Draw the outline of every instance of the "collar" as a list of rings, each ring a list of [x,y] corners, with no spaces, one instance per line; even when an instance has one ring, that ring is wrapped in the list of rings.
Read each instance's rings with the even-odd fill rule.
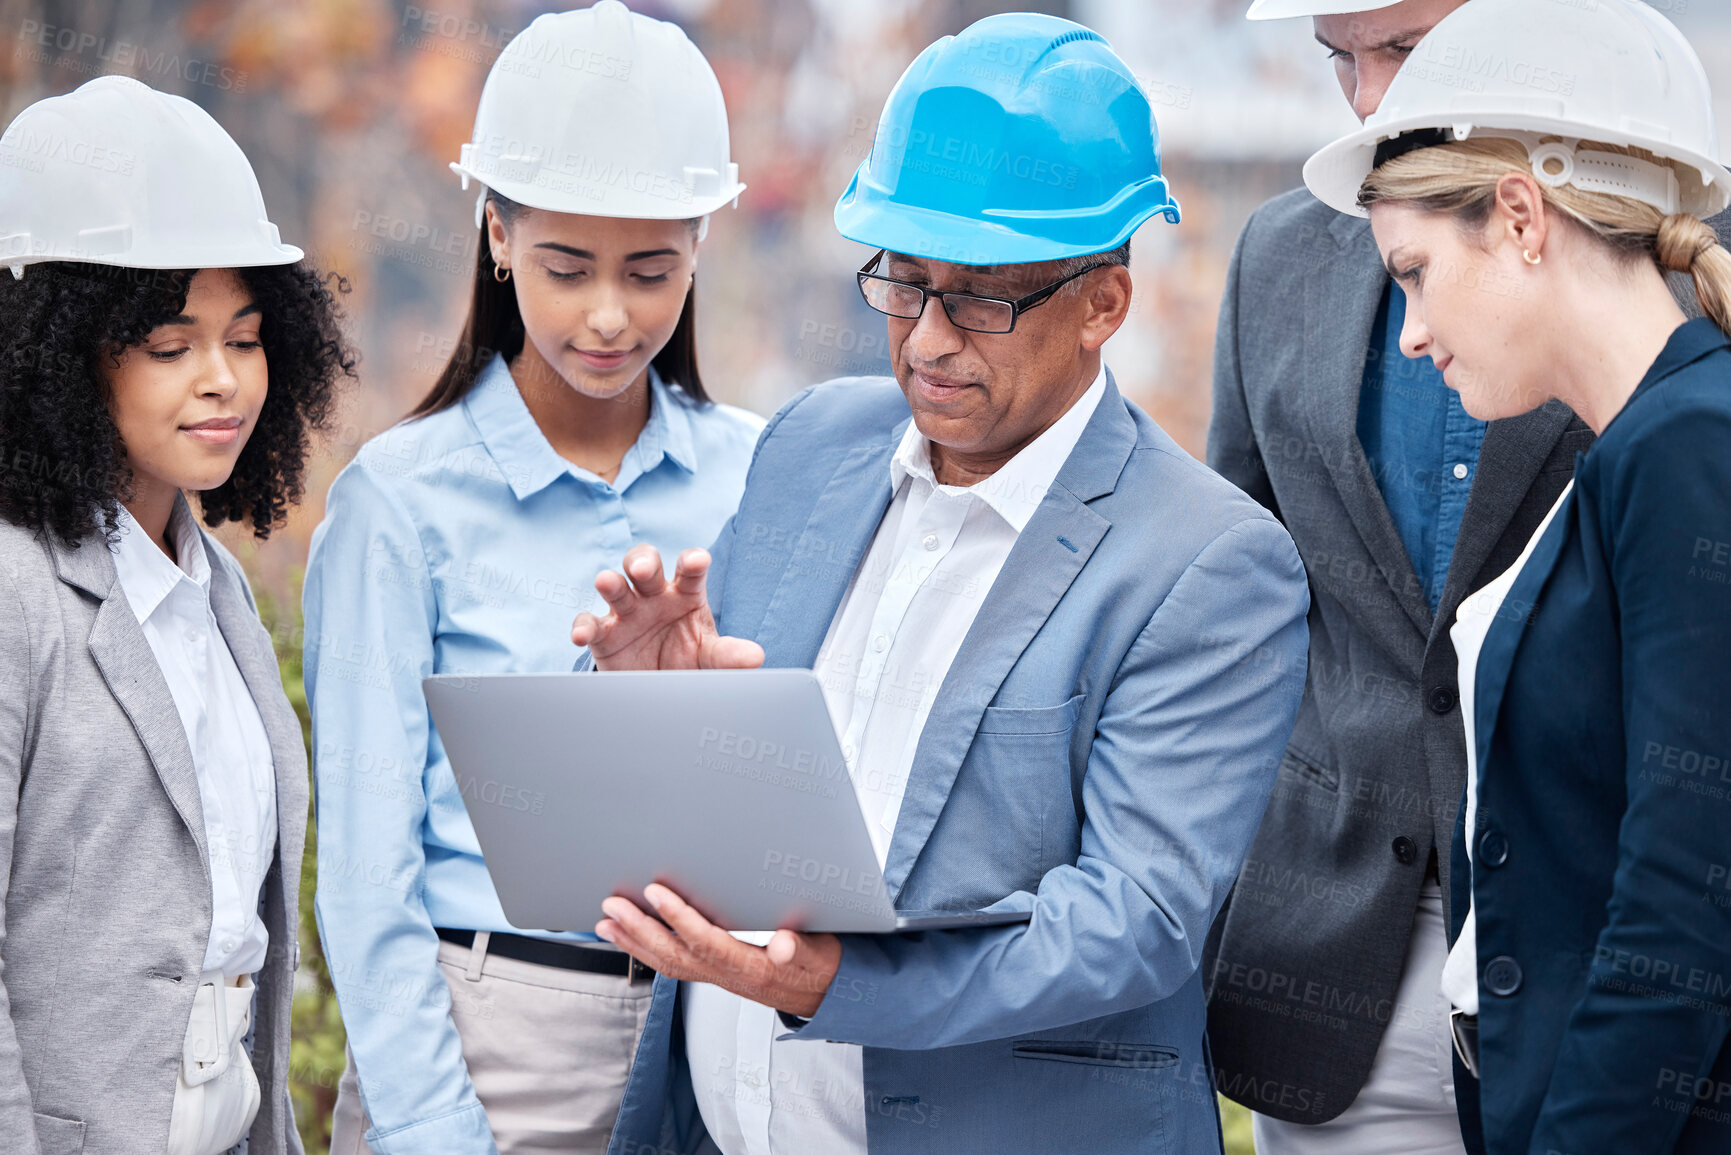
[[[178,563],[171,561],[158,545],[149,538],[124,505],[120,506],[118,523],[119,537],[112,547],[117,578],[138,621],[142,625],[182,580],[192,581],[209,597],[211,573],[201,533],[194,520],[184,494],[176,498],[168,525],[168,532],[175,544]]]
[[[589,484],[594,477],[558,455],[529,412],[502,355],[496,355],[482,371],[463,403],[485,446],[518,499],[525,500],[566,474]],[[697,468],[691,410],[682,393],[663,382],[652,366],[649,371],[651,414],[636,443],[627,451],[626,460],[637,459],[633,477],[651,471],[665,456],[690,474]],[[627,475],[622,462],[620,477]]]
[[[1673,332],[1659,356],[1639,386],[1637,392],[1709,354],[1731,344],[1731,340],[1711,319],[1695,318],[1684,323]]]
[[[906,478],[915,476],[946,492],[968,493],[979,497],[1020,533],[1032,517],[1077,444],[1106,391],[1107,374],[1104,364],[1090,387],[1057,420],[993,474],[969,487],[944,486],[937,484],[930,462],[928,440],[919,432],[917,424],[910,419],[890,464],[891,493],[898,491]]]
[[[1600,432],[1595,444],[1604,439],[1632,407],[1668,377],[1709,355],[1731,345],[1731,339],[1709,318],[1696,318],[1687,321],[1674,330],[1658,357],[1623,405]]]

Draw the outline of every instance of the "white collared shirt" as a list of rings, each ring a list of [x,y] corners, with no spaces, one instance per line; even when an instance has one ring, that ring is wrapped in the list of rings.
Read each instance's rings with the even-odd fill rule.
[[[991,476],[970,487],[939,485],[931,467],[928,443],[911,421],[890,464],[891,504],[845,594],[815,664],[881,869],[885,865],[918,742],[939,688],[1013,546],[1071,454],[1105,393],[1105,369],[1061,417]],[[711,985],[683,985],[687,1058],[698,1105],[709,1134],[726,1155],[866,1155],[866,1123],[861,1049],[859,1045],[775,1039],[784,1032],[775,1011]]]
[[[1465,846],[1470,862],[1473,858],[1478,804],[1478,777],[1476,715],[1478,662],[1489,633],[1502,611],[1509,593],[1549,527],[1573,491],[1572,479],[1556,500],[1511,568],[1461,602],[1450,634],[1458,662],[1459,703],[1464,726],[1467,773],[1464,822]],[[1469,908],[1461,931],[1448,953],[1439,985],[1451,1004],[1465,1014],[1476,1016],[1479,1010],[1478,967],[1476,936],[1476,911],[1471,902],[1469,874]]]
[[[210,603],[211,573],[202,536],[184,499],[177,501],[167,529],[180,563],[172,562],[122,506],[119,521],[121,535],[113,550],[118,580],[166,681],[188,741],[197,778],[208,848],[213,917],[203,969],[237,977],[258,971],[267,953],[268,933],[259,913],[260,887],[275,854],[277,828],[274,761],[259,711],[222,635]]]

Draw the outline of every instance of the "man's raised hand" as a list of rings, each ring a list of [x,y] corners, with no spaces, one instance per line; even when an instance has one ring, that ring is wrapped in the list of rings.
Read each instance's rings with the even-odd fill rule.
[[[705,585],[711,558],[705,549],[688,549],[679,555],[671,583],[666,579],[659,553],[652,545],[636,545],[624,556],[622,572],[604,571],[594,582],[610,611],[604,619],[584,611],[573,622],[572,639],[575,644],[588,647],[598,670],[756,668],[765,660],[762,648],[749,640],[719,636],[707,601]]]

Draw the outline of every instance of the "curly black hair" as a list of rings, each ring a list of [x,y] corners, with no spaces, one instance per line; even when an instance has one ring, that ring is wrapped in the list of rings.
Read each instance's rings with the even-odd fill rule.
[[[0,271],[0,518],[56,536],[72,547],[98,530],[111,536],[132,480],[121,436],[108,408],[103,360],[112,367],[126,348],[142,344],[153,329],[183,312],[195,270],[152,270],[67,262],[46,262],[30,266],[21,280]],[[267,360],[270,387],[256,426],[225,483],[198,496],[206,525],[248,520],[256,537],[267,538],[302,494],[310,434],[330,422],[340,378],[354,378],[358,357],[341,332],[337,296],[350,290],[346,279],[322,275],[302,263],[236,270],[262,311],[260,338]]]

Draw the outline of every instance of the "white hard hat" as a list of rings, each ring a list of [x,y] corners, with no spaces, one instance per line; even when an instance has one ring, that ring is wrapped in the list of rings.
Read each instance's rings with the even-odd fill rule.
[[[1402,0],[1253,0],[1245,19],[1254,20],[1265,20],[1365,12],[1394,6]]]
[[[465,190],[472,178],[517,203],[550,211],[619,218],[684,219],[703,217],[735,200],[744,188],[730,156],[728,121],[720,86],[707,60],[677,25],[633,13],[617,0],[601,0],[589,9],[541,15],[507,45],[491,68],[481,96],[473,136],[451,168],[462,177]],[[477,202],[477,225],[482,220],[482,202]]]
[[[1731,206],[1731,175],[1718,160],[1718,139],[1708,78],[1696,53],[1675,26],[1640,0],[1596,0],[1591,4],[1565,4],[1550,0],[1473,0],[1443,19],[1415,48],[1362,128],[1320,150],[1306,163],[1303,177],[1315,196],[1338,211],[1364,216],[1356,197],[1375,164],[1378,146],[1413,131],[1432,130],[1432,135],[1412,140],[1438,144],[1470,137],[1512,138],[1526,145],[1535,176],[1543,183],[1631,197],[1667,212],[1709,217]],[[1661,166],[1590,147],[1594,143],[1642,148],[1675,163]]]
[[[231,268],[294,263],[303,257],[302,250],[284,243],[268,217],[256,176],[239,146],[210,115],[186,99],[159,92],[132,78],[104,75],[67,94],[42,100],[24,109],[0,137],[0,263],[21,277],[25,266],[44,261],[73,261],[139,268]]]

